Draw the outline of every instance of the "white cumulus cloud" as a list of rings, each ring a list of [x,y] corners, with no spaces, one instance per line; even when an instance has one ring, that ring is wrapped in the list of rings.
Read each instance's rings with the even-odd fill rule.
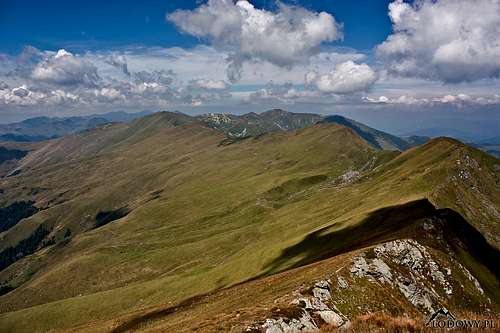
[[[366,91],[377,81],[377,74],[371,67],[364,63],[360,64],[357,64],[352,61],[346,61],[335,66],[329,73],[321,74],[315,71],[306,72],[305,81],[306,86],[315,88],[323,93],[344,94],[348,94],[362,91]]]
[[[67,106],[79,104],[80,100],[80,96],[60,89],[41,91],[23,84],[23,85],[9,89],[0,89],[0,105],[23,106],[31,106],[48,105],[46,106],[63,105]]]
[[[316,13],[297,6],[289,6],[278,2],[278,10],[274,12],[255,8],[249,1],[215,0],[209,0],[207,4],[203,4],[194,10],[179,10],[167,15],[167,19],[174,23],[183,31],[194,36],[209,40],[215,48],[229,52],[227,74],[230,81],[238,81],[241,77],[242,67],[245,62],[258,60],[266,61],[281,67],[291,67],[297,63],[307,61],[309,57],[319,52],[319,46],[324,42],[337,40],[342,37],[342,27],[335,20],[331,14],[324,12]]]
[[[190,87],[191,87],[195,89],[216,90],[224,90],[229,88],[227,87],[229,87],[227,83],[221,80],[202,79],[198,79],[190,82]]]
[[[389,15],[393,25],[393,33],[381,44],[377,48],[377,54],[387,65],[389,71],[397,75],[443,81],[449,83],[468,82],[488,78],[498,78],[500,74],[500,2],[496,0],[420,0],[411,5],[400,0],[396,0],[389,5]]]
[[[51,84],[62,85],[76,85],[80,84],[89,85],[96,85],[100,79],[96,67],[90,62],[72,54],[61,48],[57,53],[46,56],[44,60],[39,62],[34,68],[31,74],[31,79],[35,81],[39,81]]]
[[[98,99],[106,101],[112,101],[125,99],[125,97],[121,92],[121,91],[115,88],[111,87],[104,87],[100,89],[95,89],[94,92],[95,96],[99,98]]]

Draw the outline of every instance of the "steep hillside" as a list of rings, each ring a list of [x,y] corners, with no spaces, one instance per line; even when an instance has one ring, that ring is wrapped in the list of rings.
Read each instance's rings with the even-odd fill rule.
[[[375,129],[350,119],[337,115],[325,117],[323,121],[328,122],[336,123],[350,128],[373,146],[378,149],[400,150],[402,151],[418,144],[424,143],[426,140],[422,137],[410,137],[406,140],[401,138]]]
[[[209,332],[219,331],[232,332],[285,332],[293,327],[297,333],[320,328],[328,332],[339,326],[346,328],[352,327],[354,332],[362,331],[354,327],[369,314],[375,317],[373,329],[365,328],[366,332],[385,327],[388,332],[396,331],[405,332],[426,331],[426,325],[432,313],[441,308],[449,309],[457,318],[471,318],[471,308],[481,317],[498,320],[499,304],[489,298],[490,293],[484,290],[481,284],[458,259],[459,251],[465,249],[473,255],[475,260],[489,262],[491,270],[498,274],[499,253],[488,246],[479,234],[445,210],[436,210],[428,201],[422,200],[373,212],[365,222],[373,232],[383,231],[383,236],[372,238],[366,245],[315,263],[274,275],[241,284],[192,299],[174,307],[168,306],[140,311],[116,321],[107,323],[107,329],[117,332],[133,331],[139,329],[146,331]],[[498,283],[490,286],[494,295],[498,298]],[[329,242],[341,241],[343,236],[339,233]],[[93,325],[80,326],[81,331],[91,330]],[[381,231],[377,223],[387,219]],[[407,220],[402,224],[401,217],[407,215]],[[355,233],[363,237],[366,233]],[[395,326],[391,329],[392,319]]]
[[[0,142],[0,177],[6,176],[10,174],[12,170],[14,170],[20,161],[31,151],[39,149],[44,144],[37,142]]]
[[[106,124],[98,127],[98,128],[77,133],[67,136],[62,139],[49,141],[38,150],[29,156],[19,164],[17,170],[21,171],[36,167],[84,158],[91,158],[97,155],[117,151],[120,147],[132,145],[146,138],[154,136],[160,131],[180,125],[185,125],[197,122],[194,118],[188,116],[180,113],[164,112],[160,112],[152,115],[137,119],[129,123],[120,123]]]
[[[94,331],[113,327],[150,309],[166,309],[191,297],[310,264],[331,257],[342,266],[350,263],[335,256],[416,234],[405,231],[421,224],[422,219],[441,218],[445,226],[457,221],[484,237],[483,245],[495,254],[499,244],[500,163],[497,159],[453,140],[439,138],[403,153],[374,149],[372,145],[350,128],[332,123],[321,123],[293,131],[281,131],[227,144],[225,134],[202,121],[177,113],[159,113],[125,124],[113,124],[56,140],[25,157],[16,175],[0,180],[2,208],[21,201],[25,213],[32,206],[29,216],[13,222],[1,234],[0,255],[4,268],[0,273],[0,281],[6,293],[0,297],[0,325],[12,331],[43,331],[55,328],[66,329],[77,326]],[[499,298],[494,291],[499,282],[496,268],[486,264],[487,260],[456,248],[454,262],[441,259],[455,271],[459,263],[473,274],[492,301],[488,307],[494,310]],[[475,288],[467,294],[478,304],[486,304]],[[467,244],[459,233],[449,244]],[[307,281],[298,275],[293,288]],[[264,311],[251,321],[269,315]],[[461,284],[465,272],[455,278]],[[430,243],[430,248],[443,249]]]

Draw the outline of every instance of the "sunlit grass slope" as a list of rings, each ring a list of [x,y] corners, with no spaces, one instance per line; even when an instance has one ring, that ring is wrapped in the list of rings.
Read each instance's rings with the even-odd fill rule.
[[[311,232],[327,227],[333,232],[358,223],[374,210],[427,197],[438,208],[449,207],[459,212],[486,235],[491,244],[498,247],[499,175],[497,159],[448,139],[438,139],[403,153],[376,150],[350,129],[336,124],[319,124],[295,131],[266,135],[227,145],[220,144],[226,137],[219,132],[178,114],[160,113],[137,120],[129,124],[116,124],[57,140],[28,156],[21,167],[19,175],[2,180],[0,185],[5,191],[3,203],[17,199],[34,200],[43,210],[2,234],[1,249],[25,239],[40,223],[48,227],[56,242],[0,271],[0,280],[18,287],[0,298],[0,325],[9,330],[26,331],[68,328],[94,321],[108,320],[131,311],[162,304],[174,304],[192,296],[293,267],[302,261],[299,256],[280,261],[279,267],[271,265],[286,249],[300,242]],[[129,214],[96,229],[96,215],[124,208]],[[466,179],[459,175],[464,169],[470,174]],[[32,188],[43,189],[34,194]]]

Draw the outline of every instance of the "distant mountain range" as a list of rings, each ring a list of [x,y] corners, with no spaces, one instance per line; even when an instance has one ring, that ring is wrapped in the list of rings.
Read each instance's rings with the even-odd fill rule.
[[[103,124],[114,122],[125,122],[153,113],[148,111],[134,113],[114,112],[97,115],[66,117],[39,117],[27,119],[18,123],[0,124],[0,141],[33,142],[42,141],[59,137],[84,130],[94,128]]]
[[[40,117],[29,119],[19,123],[0,125],[0,132],[5,133],[0,136],[0,141],[11,142],[0,154],[0,177],[8,175],[16,161],[20,159],[44,141],[103,127],[113,123],[125,123],[137,119],[138,134],[154,127],[188,125],[200,124],[223,133],[227,137],[219,144],[228,145],[244,140],[268,134],[299,129],[316,124],[325,123],[333,123],[347,127],[365,140],[375,149],[397,150],[402,151],[427,141],[429,138],[414,137],[402,138],[377,130],[348,118],[337,115],[325,117],[317,114],[288,112],[280,109],[274,109],[258,114],[254,112],[240,115],[210,113],[196,116],[191,116],[178,112],[160,112],[154,113],[148,112],[134,113],[116,112],[93,116],[61,118]],[[156,124],[143,115],[151,115],[158,120]],[[70,152],[65,152],[61,159],[72,154]],[[144,119],[148,119],[148,126],[143,125]],[[92,147],[96,147],[95,143]]]
[[[444,136],[450,137],[464,141],[495,156],[500,157],[500,136],[474,142],[467,133],[451,128],[432,128],[417,130],[401,136],[394,135],[375,129],[351,119],[339,115],[325,116],[309,113],[293,113],[278,109],[273,109],[259,114],[253,112],[241,115],[211,113],[195,116],[183,115],[182,121],[187,123],[202,122],[213,128],[224,132],[227,136],[226,144],[251,137],[255,137],[263,134],[290,130],[302,128],[316,123],[325,122],[335,123],[349,127],[373,146],[378,149],[404,150],[427,142],[430,138]],[[96,115],[68,117],[41,117],[31,118],[18,123],[0,124],[0,141],[25,142],[39,142],[90,129],[106,124],[116,122],[127,122],[154,113],[150,110],[136,113],[114,112]],[[173,112],[180,115],[181,113]]]
[[[493,137],[492,139],[486,140],[484,140],[484,143],[470,143],[470,145],[478,148],[490,154],[499,158],[500,158],[500,141],[495,141]],[[490,142],[492,143],[488,143],[488,141]]]
[[[187,123],[202,122],[211,127],[225,133],[228,137],[229,141],[243,139],[269,133],[298,129],[321,122],[337,123],[348,127],[352,129],[377,149],[386,149],[405,150],[417,144],[425,142],[427,138],[423,140],[415,140],[416,137],[402,138],[377,130],[355,121],[338,115],[330,116],[308,113],[293,113],[278,109],[274,109],[258,114],[253,112],[241,115],[211,113],[195,116],[182,115],[178,117],[178,121]],[[137,113],[115,112],[88,116],[60,118],[40,117],[28,119],[18,123],[0,125],[0,141],[34,142],[56,138],[65,135],[95,128],[104,124],[115,122],[126,122],[153,113],[145,111]],[[174,113],[180,115],[179,111]]]
[[[496,136],[481,140],[477,142],[478,144],[491,145],[500,145],[500,135]]]
[[[409,138],[423,138],[428,140],[430,138],[443,136],[450,137],[460,140],[491,154],[497,157],[500,157],[500,136],[496,136],[485,139],[478,140],[474,138],[474,136],[466,132],[451,128],[446,128],[437,127],[431,128],[423,129],[407,133],[402,137],[408,140],[412,140]]]
[[[474,141],[474,137],[468,133],[457,129],[445,127],[434,127],[428,128],[420,129],[403,134],[404,137],[410,136],[414,136],[431,137],[429,138],[443,136],[450,137],[466,142],[470,142]]]
[[[211,113],[198,116],[195,118],[205,123],[212,127],[220,130],[227,134],[229,138],[238,139],[261,135],[267,133],[297,129],[320,122],[324,118],[320,115],[309,113],[293,113],[278,109],[274,109],[258,114],[253,112],[241,115],[223,114]]]

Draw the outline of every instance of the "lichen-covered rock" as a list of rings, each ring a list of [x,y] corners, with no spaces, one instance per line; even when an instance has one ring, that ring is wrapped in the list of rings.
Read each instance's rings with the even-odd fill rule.
[[[324,310],[326,311],[321,311],[317,312],[323,321],[328,324],[337,327],[343,326],[344,322],[343,318],[335,312],[330,310]]]
[[[283,330],[281,325],[282,321],[283,320],[266,319],[265,324],[264,322],[263,328],[265,331],[265,333],[283,333]]]
[[[347,289],[349,286],[347,282],[343,277],[339,275],[337,278],[337,283],[339,288],[343,289]]]
[[[425,309],[429,312],[434,312],[433,308],[432,304],[433,304],[430,294],[426,290],[426,289],[419,285],[415,282],[410,280],[403,281],[398,281],[397,285],[399,289],[402,293],[413,305],[417,307],[421,307]]]
[[[338,269],[330,277],[335,283],[328,279],[318,280],[311,287],[304,286],[294,292],[291,304],[300,310],[300,316],[295,318],[282,318],[267,319],[263,326],[265,333],[283,333],[292,332],[301,333],[318,331],[325,323],[334,327],[348,327],[349,323],[348,315],[355,315],[360,312],[369,312],[390,309],[395,306],[418,311],[426,315],[441,307],[454,297],[468,297],[471,288],[479,290],[475,296],[482,302],[481,308],[487,311],[492,301],[486,297],[477,279],[453,257],[445,260],[441,257],[441,253],[425,246],[413,239],[400,239],[380,244],[357,254],[353,257],[350,265],[345,268],[343,277],[339,273],[345,266]],[[386,300],[381,298],[379,303],[366,301],[364,294],[374,295],[366,283],[373,283],[373,288],[379,288],[382,293],[388,293],[392,296]],[[438,230],[440,220],[430,218],[423,221],[423,230]],[[452,251],[448,247],[444,251]],[[466,294],[460,294],[466,290]]]
[[[353,277],[360,278],[366,278],[371,281],[376,281],[389,284],[398,289],[407,300],[412,304],[425,312],[431,312],[438,303],[441,296],[437,293],[434,287],[439,286],[446,296],[451,297],[453,290],[451,283],[447,279],[451,274],[451,269],[446,267],[441,268],[436,261],[425,247],[414,240],[410,239],[401,239],[377,245],[373,250],[376,257],[372,259],[368,259],[363,255],[356,256],[353,260],[350,272]],[[428,219],[426,229],[434,228],[435,221]],[[392,271],[391,265],[398,269]]]
[[[379,258],[381,257],[389,259],[399,265],[406,267],[412,271],[416,276],[429,274],[433,281],[437,282],[443,289],[447,295],[451,295],[453,291],[451,284],[447,281],[445,273],[443,273],[436,262],[424,246],[423,246],[414,240],[408,239],[403,239],[390,242],[379,245],[374,248],[374,251]],[[449,268],[445,268],[447,271]]]
[[[349,170],[343,174],[336,179],[335,183],[340,186],[345,186],[353,183],[361,177],[361,173],[359,171],[353,170]]]
[[[353,263],[350,270],[351,275],[360,278],[367,277],[371,280],[376,279],[383,283],[391,283],[392,277],[390,268],[382,259],[376,258],[368,262],[364,256],[358,256],[354,258]]]
[[[484,295],[484,291],[481,286],[478,280],[464,267],[459,263],[458,263],[460,267],[464,273],[467,278],[474,283],[474,285],[479,292],[483,295]]]
[[[263,327],[265,333],[289,333],[310,332],[314,332],[319,330],[313,319],[310,314],[305,310],[300,318],[294,318],[290,319],[286,318],[272,319],[266,319],[266,320],[262,327]]]
[[[392,276],[390,268],[384,261],[378,258],[375,258],[372,262],[372,266],[375,272],[378,273],[377,276],[380,281],[384,283],[391,283],[392,279]]]
[[[319,300],[323,302],[327,302],[331,300],[330,287],[331,283],[330,281],[326,281],[322,280],[324,281],[317,282],[312,290],[314,298]]]
[[[311,332],[318,331],[321,323],[325,323],[337,327],[341,326],[347,321],[338,313],[338,309],[331,303],[332,299],[331,294],[331,280],[320,280],[315,283],[310,291],[311,295],[307,295],[297,292],[298,297],[291,302],[292,305],[301,307],[302,313],[299,318],[289,318],[267,319],[262,326],[265,333],[289,333]],[[320,318],[320,323],[316,322],[314,318]]]
[[[396,240],[391,242],[390,242],[379,245],[374,248],[374,251],[378,257],[385,255],[389,257],[398,264],[403,265],[413,270],[417,271],[421,270],[425,263],[424,264],[425,259],[421,251],[425,251],[425,248],[416,242],[411,240]]]
[[[315,282],[314,286],[318,288],[322,288],[323,289],[329,290],[331,286],[331,281],[329,280],[322,280]]]
[[[370,268],[368,264],[363,256],[358,256],[354,258],[353,264],[350,269],[350,273],[354,276],[359,277],[365,277],[368,273],[370,270]]]

